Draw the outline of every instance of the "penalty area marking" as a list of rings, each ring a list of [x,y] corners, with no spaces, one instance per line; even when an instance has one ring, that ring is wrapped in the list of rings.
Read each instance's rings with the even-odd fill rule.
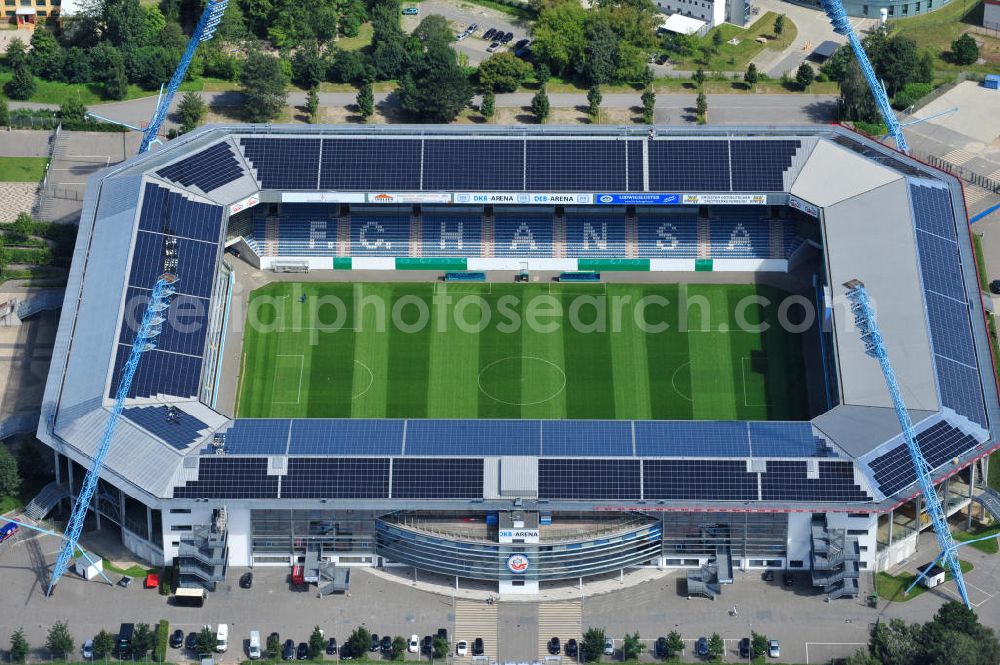
[[[299,372],[296,397],[295,401],[286,401],[272,400],[273,404],[291,405],[292,404],[298,405],[300,403],[302,382],[304,370],[304,354],[278,354],[276,358],[299,358]],[[274,381],[276,387],[278,384],[278,375],[281,363],[279,362],[275,364]]]
[[[531,406],[547,402],[559,396],[565,389],[567,379],[564,370],[554,363],[541,357],[526,355],[505,357],[495,360],[483,367],[477,378],[477,384],[481,392],[489,398],[499,403],[511,406]],[[500,363],[511,360],[525,360],[523,359],[535,360],[546,364],[552,367],[562,375],[562,382],[560,388],[544,399],[528,402],[512,402],[501,399],[493,395],[483,387],[482,380],[483,374],[492,367]],[[524,381],[523,375],[520,381]]]

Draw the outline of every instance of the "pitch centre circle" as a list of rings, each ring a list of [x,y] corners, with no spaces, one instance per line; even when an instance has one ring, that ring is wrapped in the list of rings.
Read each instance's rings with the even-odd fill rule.
[[[499,403],[514,406],[530,406],[544,403],[556,397],[564,391],[566,384],[566,375],[562,368],[550,361],[536,356],[519,355],[498,359],[484,366],[477,377],[480,391],[489,398]]]

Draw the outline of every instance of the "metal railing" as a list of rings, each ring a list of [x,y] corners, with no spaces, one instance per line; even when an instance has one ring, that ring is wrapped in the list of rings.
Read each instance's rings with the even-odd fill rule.
[[[954,175],[965,181],[982,189],[995,193],[1000,194],[1000,182],[992,179],[986,176],[959,165],[953,164],[942,158],[935,155],[927,155],[926,159],[929,164]]]

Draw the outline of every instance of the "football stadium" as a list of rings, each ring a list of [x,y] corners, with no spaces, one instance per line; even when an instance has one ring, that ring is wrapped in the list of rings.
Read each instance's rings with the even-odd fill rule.
[[[321,594],[346,590],[351,566],[397,567],[444,583],[485,585],[504,594],[523,594],[640,568],[678,569],[690,594],[718,596],[737,569],[799,569],[829,598],[857,596],[862,572],[885,569],[911,556],[928,521],[883,373],[855,326],[845,284],[864,283],[923,453],[950,518],[963,524],[993,508],[982,491],[1000,414],[993,361],[961,186],[954,178],[841,127],[639,128],[635,127],[208,126],[91,177],[37,434],[54,452],[58,483],[42,513],[77,494],[122,385],[128,395],[98,486],[88,528],[114,529],[128,549],[156,565],[176,564],[182,586],[216,587],[231,566],[288,566],[294,582],[318,585]],[[139,329],[152,316],[155,332],[134,345],[141,351],[131,384],[122,383]]]

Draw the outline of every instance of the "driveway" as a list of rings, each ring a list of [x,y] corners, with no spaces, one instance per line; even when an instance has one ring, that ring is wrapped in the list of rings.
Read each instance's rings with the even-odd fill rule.
[[[465,54],[468,58],[471,65],[477,65],[490,55],[485,51],[491,42],[482,40],[482,36],[490,27],[514,33],[514,38],[505,49],[522,38],[529,38],[531,22],[517,18],[502,12],[459,0],[448,2],[441,0],[425,0],[419,3],[420,14],[416,16],[403,15],[402,26],[408,32],[412,32],[423,18],[431,14],[443,15],[451,24],[457,35],[474,22],[480,27],[474,35],[453,45],[457,52]]]

